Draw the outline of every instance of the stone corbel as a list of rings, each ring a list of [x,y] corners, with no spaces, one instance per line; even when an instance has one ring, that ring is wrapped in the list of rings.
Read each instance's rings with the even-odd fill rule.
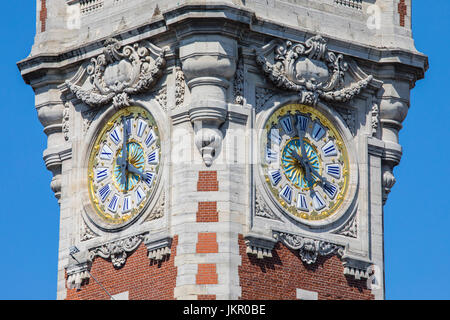
[[[197,147],[202,156],[204,162],[207,166],[211,166],[214,160],[220,153],[223,137],[220,127],[226,120],[228,111],[227,91],[231,84],[236,70],[237,50],[237,45],[235,40],[226,37],[218,36],[204,36],[201,38],[194,37],[182,40],[180,47],[180,58],[183,70],[188,87],[191,92],[191,98],[189,106],[189,118],[194,127],[195,136],[194,140]]]
[[[272,251],[277,241],[272,238],[265,237],[260,235],[252,235],[250,234],[245,237],[245,243],[247,248],[246,251],[247,254],[256,256],[258,259],[271,258],[272,256]]]
[[[149,235],[145,238],[144,242],[147,248],[148,252],[148,257],[150,260],[161,261],[163,260],[171,254],[171,249],[172,239],[168,236],[157,238],[150,237],[150,235]]]
[[[381,93],[379,109],[379,116],[381,127],[381,138],[385,144],[385,149],[383,153],[382,162],[383,204],[385,203],[392,188],[396,182],[393,170],[400,162],[402,154],[402,148],[399,142],[399,132],[402,127],[402,123],[406,117],[409,109],[409,83],[395,82],[386,82],[380,92]]]
[[[66,269],[67,277],[67,288],[70,289],[75,289],[80,290],[82,285],[84,285],[90,278],[89,271],[91,266],[91,262],[89,261],[85,261],[80,263],[68,266]]]
[[[342,257],[344,269],[344,275],[353,276],[356,280],[367,279],[370,277],[369,270],[373,263],[370,261],[362,258],[358,258],[345,254]]]

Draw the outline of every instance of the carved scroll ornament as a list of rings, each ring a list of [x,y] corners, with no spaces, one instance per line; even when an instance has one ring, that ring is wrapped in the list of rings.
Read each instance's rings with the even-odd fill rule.
[[[342,54],[336,54],[328,50],[326,40],[320,36],[316,36],[309,39],[303,44],[294,44],[288,40],[285,44],[281,44],[277,41],[273,41],[260,49],[256,50],[256,60],[262,69],[266,77],[278,88],[285,90],[298,92],[299,96],[299,102],[305,104],[316,105],[319,99],[335,102],[346,102],[352,99],[356,95],[372,81],[373,76],[369,75],[364,79],[354,83],[347,87],[344,87],[344,78],[345,74],[348,70],[348,64],[345,62]],[[268,56],[272,56],[274,63],[270,62]]]
[[[161,49],[145,40],[139,44],[127,45],[123,47],[119,41],[111,38],[105,41],[103,53],[92,59],[86,70],[89,77],[89,84],[80,86],[69,80],[65,83],[70,90],[78,98],[91,107],[98,107],[112,102],[118,108],[124,107],[130,105],[130,96],[143,93],[152,87],[161,76],[166,62],[165,57],[168,48]]]

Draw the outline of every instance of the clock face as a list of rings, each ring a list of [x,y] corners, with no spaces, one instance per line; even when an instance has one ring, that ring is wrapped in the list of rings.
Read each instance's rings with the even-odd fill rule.
[[[104,221],[110,224],[122,224],[139,215],[155,189],[155,183],[159,173],[160,144],[159,133],[155,121],[149,112],[140,107],[129,107],[119,111],[108,121],[98,136],[90,153],[88,171],[89,196],[97,214]]]
[[[280,108],[273,113],[265,124],[265,133],[263,134],[262,167],[266,183],[272,194],[281,206],[290,214],[303,221],[315,221],[324,220],[334,215],[342,204],[347,192],[349,180],[349,162],[346,148],[342,138],[338,131],[327,117],[315,108],[297,104],[292,104]]]

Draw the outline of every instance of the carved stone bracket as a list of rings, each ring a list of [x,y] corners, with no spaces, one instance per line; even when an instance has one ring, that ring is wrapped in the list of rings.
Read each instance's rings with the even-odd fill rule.
[[[275,239],[264,237],[260,235],[247,235],[245,238],[245,243],[247,248],[246,251],[247,254],[256,256],[258,259],[271,258],[272,256],[272,251],[276,243]]]
[[[302,261],[308,264],[314,264],[319,256],[325,256],[330,255],[335,253],[342,257],[344,250],[343,246],[335,244],[321,240],[317,240],[304,237],[297,235],[281,232],[274,231],[273,234],[274,239],[280,241],[290,248],[299,251],[299,255]]]
[[[148,235],[144,241],[148,251],[148,258],[151,260],[160,261],[164,259],[171,254],[171,249],[172,239],[169,237],[165,237],[157,239],[153,239],[149,237]]]
[[[96,248],[89,250],[89,260],[92,261],[98,256],[106,259],[110,259],[114,267],[118,269],[124,266],[128,255],[126,254],[133,252],[142,242],[144,238],[144,235],[136,235],[123,239],[108,243]]]
[[[342,54],[336,54],[328,50],[327,44],[325,39],[318,35],[309,39],[303,44],[294,44],[288,40],[284,45],[276,39],[260,49],[255,49],[256,55],[256,62],[262,69],[266,77],[278,88],[285,90],[294,91],[298,93],[300,103],[311,105],[317,105],[319,99],[334,102],[346,102],[350,100],[369,84],[373,78],[372,74],[367,77],[344,88],[344,77],[348,69],[348,64],[345,62]],[[273,63],[269,62],[269,56],[272,57]]]
[[[168,48],[159,48],[147,41],[130,45],[122,46],[118,40],[111,38],[105,41],[104,46],[103,53],[96,57],[91,59],[90,63],[85,70],[81,70],[81,73],[87,72],[89,81],[81,85],[76,84],[74,80],[66,80],[66,87],[79,99],[91,107],[98,107],[112,102],[116,109],[130,105],[130,96],[143,93],[150,89],[157,81],[161,76],[166,62],[165,57]]]
[[[90,279],[89,270],[91,266],[91,262],[90,261],[86,261],[81,263],[69,266],[66,268],[67,278],[67,288],[70,289],[75,289],[79,290],[81,287],[83,285]]]
[[[352,276],[357,280],[359,280],[365,278],[365,279],[369,278],[370,274],[369,275],[369,270],[373,263],[369,261],[364,259],[352,257],[345,255],[342,257],[344,269],[344,274],[347,275]]]

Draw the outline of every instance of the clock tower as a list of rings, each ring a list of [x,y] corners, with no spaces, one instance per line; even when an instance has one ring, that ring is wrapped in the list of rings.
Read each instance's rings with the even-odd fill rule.
[[[37,113],[49,141],[43,156],[46,167],[54,174],[50,185],[60,206],[60,230],[57,299],[147,299],[384,299],[384,272],[383,207],[395,182],[394,170],[403,155],[398,135],[410,105],[410,91],[428,68],[428,58],[415,49],[411,28],[411,0],[223,0],[219,1],[129,0],[37,0],[37,32],[30,56],[17,63],[24,79],[35,91]]]

